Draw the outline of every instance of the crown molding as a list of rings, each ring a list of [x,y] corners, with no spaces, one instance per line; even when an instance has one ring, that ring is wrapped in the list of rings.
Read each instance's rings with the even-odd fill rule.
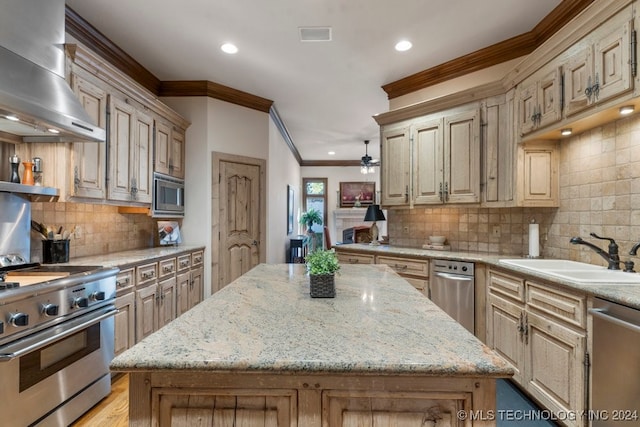
[[[383,89],[387,94],[389,100],[458,77],[529,54],[593,2],[595,0],[564,0],[531,31],[479,50],[382,86]]]
[[[269,113],[270,109],[273,104],[272,100],[267,99],[223,85],[209,81],[203,80],[199,81],[162,81],[159,90],[158,95],[163,97],[174,96],[206,96],[249,108],[263,112]]]

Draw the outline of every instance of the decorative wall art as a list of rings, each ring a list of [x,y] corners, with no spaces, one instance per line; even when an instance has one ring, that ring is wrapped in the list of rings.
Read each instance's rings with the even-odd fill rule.
[[[340,207],[365,207],[374,204],[375,200],[375,182],[340,182]]]

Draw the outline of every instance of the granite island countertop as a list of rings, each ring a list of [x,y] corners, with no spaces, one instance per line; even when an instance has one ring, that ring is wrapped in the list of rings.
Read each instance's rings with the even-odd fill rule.
[[[309,279],[303,264],[261,264],[169,324],[115,358],[110,366],[113,371],[220,371],[365,374],[398,375],[416,373],[436,376],[459,377],[507,377],[513,374],[512,368],[500,357],[385,265],[343,265],[336,279],[336,297],[324,299],[309,297]]]
[[[629,306],[640,310],[640,284],[621,283],[582,283],[535,271],[528,269],[502,263],[499,259],[523,258],[519,255],[515,255],[475,252],[453,251],[442,251],[384,245],[375,246],[359,243],[361,244],[345,244],[336,246],[337,250],[349,252],[368,253],[376,255],[395,256],[419,258],[459,260],[473,262],[479,262],[496,267],[522,275],[544,280],[566,288],[583,292],[588,295],[602,298]]]

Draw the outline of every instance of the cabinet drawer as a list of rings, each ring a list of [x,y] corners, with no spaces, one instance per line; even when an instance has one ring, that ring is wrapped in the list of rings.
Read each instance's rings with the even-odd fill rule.
[[[337,256],[340,263],[351,264],[374,264],[374,256],[365,254],[345,253],[337,253]]]
[[[423,277],[428,277],[429,265],[429,260],[421,260],[402,258],[400,258],[381,256],[376,257],[376,264],[385,264],[389,266],[397,272],[403,275],[407,274],[408,275]]]
[[[192,261],[191,258],[191,254],[185,254],[187,255],[182,255],[177,257],[177,267],[178,271],[188,270],[191,266]]]
[[[411,277],[405,277],[403,276],[407,282],[408,282],[412,285],[425,296],[428,296],[428,292],[429,282],[428,280]]]
[[[159,262],[159,278],[162,279],[170,277],[174,275],[176,271],[176,258],[169,258],[171,259],[166,259]]]
[[[491,272],[490,270],[489,285],[490,292],[496,293],[521,302],[524,302],[524,280],[520,278],[492,270]]]
[[[157,280],[158,274],[158,263],[152,263],[143,265],[137,267],[136,272],[137,286],[143,285]]]
[[[199,266],[203,264],[203,251],[196,251],[191,253],[192,266],[195,267]]]
[[[118,297],[132,291],[135,287],[134,274],[134,270],[135,269],[131,268],[126,270],[122,270],[117,274],[116,279],[116,296]]]
[[[527,289],[526,298],[529,309],[533,311],[541,312],[541,314],[551,316],[582,328],[586,328],[586,296],[576,294],[562,290],[551,288],[547,285],[538,284],[527,280]]]

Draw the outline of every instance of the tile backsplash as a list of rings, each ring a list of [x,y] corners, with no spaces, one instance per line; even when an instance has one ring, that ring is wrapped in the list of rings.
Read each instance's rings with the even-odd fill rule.
[[[63,227],[68,230],[77,226],[76,237],[72,237],[70,244],[70,258],[97,255],[120,251],[152,247],[157,239],[155,231],[156,220],[144,214],[119,214],[117,206],[59,202],[33,202],[31,206],[31,214],[33,220],[47,225],[51,227]],[[42,262],[42,243],[32,231],[31,250],[31,262]]]
[[[388,210],[388,224],[390,243],[396,245],[419,247],[426,243],[429,235],[446,235],[453,250],[480,251],[501,254],[527,255],[528,251],[528,223],[533,217],[540,225],[540,248],[542,256],[576,260],[606,266],[602,257],[583,245],[572,245],[568,242],[572,236],[580,236],[606,250],[608,243],[588,236],[590,232],[615,239],[620,247],[620,255],[623,260],[632,259],[640,264],[640,260],[628,255],[629,250],[640,238],[640,115],[634,115],[560,141],[560,208],[503,208],[499,209],[438,207]]]

